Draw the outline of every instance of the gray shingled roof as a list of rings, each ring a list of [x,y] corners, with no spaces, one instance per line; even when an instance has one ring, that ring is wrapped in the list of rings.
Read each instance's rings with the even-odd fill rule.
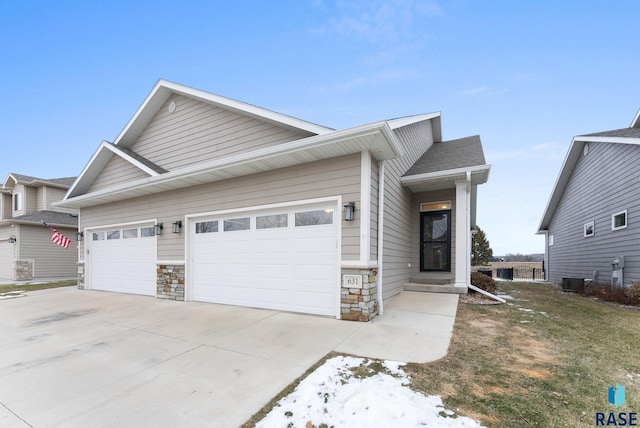
[[[19,174],[14,173],[10,173],[10,175],[20,182],[29,183],[36,181],[47,182],[63,186],[70,187],[73,183],[75,181],[76,177],[55,178],[51,179],[47,179]]]
[[[613,137],[636,138],[640,138],[640,127],[634,127],[630,128],[626,128],[601,132],[582,135],[580,136],[587,137]]]
[[[32,223],[40,223],[43,221],[48,224],[57,225],[65,225],[78,227],[78,216],[67,213],[63,213],[44,210],[46,211],[39,211],[24,215],[11,218],[9,221]]]
[[[407,176],[437,172],[481,165],[485,165],[486,163],[480,139],[478,135],[454,140],[434,143],[409,169],[403,176]]]
[[[142,156],[127,148],[112,145],[117,149],[127,154],[141,163],[158,173],[161,174],[168,172],[168,171]]]

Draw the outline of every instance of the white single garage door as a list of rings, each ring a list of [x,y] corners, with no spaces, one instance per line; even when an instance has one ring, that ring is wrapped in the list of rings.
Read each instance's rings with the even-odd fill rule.
[[[14,275],[14,249],[16,244],[7,242],[9,240],[0,241],[0,278],[5,279],[13,279]]]
[[[130,225],[125,226],[92,231],[88,234],[90,241],[86,243],[88,247],[87,264],[88,286],[92,289],[156,296],[156,241],[154,225]]]
[[[337,314],[338,289],[337,282],[337,231],[339,219],[334,204],[325,204],[258,211],[194,219],[190,224],[192,300],[333,316]]]

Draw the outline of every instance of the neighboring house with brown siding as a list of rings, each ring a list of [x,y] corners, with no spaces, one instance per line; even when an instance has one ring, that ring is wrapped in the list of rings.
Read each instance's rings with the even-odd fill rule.
[[[543,215],[538,232],[545,235],[545,264],[548,280],[559,284],[565,278],[579,278],[627,285],[640,280],[640,198],[638,168],[640,164],[640,111],[628,128],[600,132],[574,137]]]
[[[466,292],[469,281],[470,234],[475,224],[476,186],[487,181],[490,165],[486,165],[479,137],[443,142],[439,112],[376,122],[338,131],[278,113],[161,79],[113,143],[103,141],[59,206],[80,209],[80,229],[85,239],[79,244],[80,286],[89,289],[110,290],[181,300],[191,300],[293,311],[367,321],[383,310],[384,301],[415,282],[440,284],[455,292]],[[433,163],[426,161],[433,156],[440,158]]]
[[[30,280],[47,277],[72,277],[77,275],[77,258],[76,245],[72,244],[66,249],[51,242],[52,231],[43,225],[42,221],[53,227],[65,236],[75,242],[78,222],[76,209],[53,207],[54,203],[62,199],[76,177],[53,179],[43,179],[14,173],[10,173],[0,189],[0,279],[19,280]]]

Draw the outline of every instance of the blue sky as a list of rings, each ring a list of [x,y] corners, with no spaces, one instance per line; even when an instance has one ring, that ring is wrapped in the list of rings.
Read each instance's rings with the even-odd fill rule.
[[[0,142],[0,174],[17,173],[47,178],[78,175],[102,140],[113,141],[160,77],[338,129],[400,116],[441,111],[444,140],[480,134],[488,162],[492,167],[489,182],[479,188],[478,225],[484,229],[496,254],[544,252],[542,237],[534,235],[573,135],[628,127],[640,106],[640,57],[637,52],[640,11],[636,1],[378,1],[148,1],[0,1]]]

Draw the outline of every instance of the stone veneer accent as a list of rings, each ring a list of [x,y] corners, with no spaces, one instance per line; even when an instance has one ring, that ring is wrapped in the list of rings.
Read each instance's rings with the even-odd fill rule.
[[[159,264],[157,267],[157,292],[156,297],[159,298],[184,301],[185,299],[185,267],[181,264]]]
[[[33,280],[33,260],[16,260],[14,268],[14,279],[20,281]]]
[[[80,291],[85,289],[85,268],[84,263],[78,263],[78,272],[77,287]]]
[[[343,267],[342,272],[341,301],[341,319],[347,320],[367,322],[373,319],[378,313],[377,290],[377,269],[344,269]],[[351,288],[346,286],[344,279],[344,275],[353,275],[361,277],[361,287]]]

